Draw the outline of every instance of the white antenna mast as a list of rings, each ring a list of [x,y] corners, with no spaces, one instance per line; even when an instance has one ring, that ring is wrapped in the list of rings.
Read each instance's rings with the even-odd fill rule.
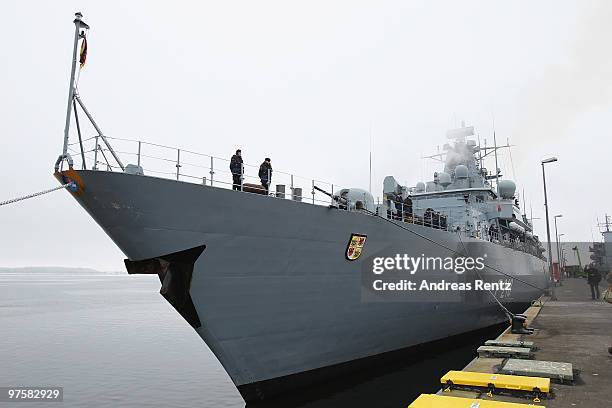
[[[478,131],[477,134],[478,145],[479,161],[479,166],[481,170],[483,168],[482,157],[482,152],[481,145],[480,134]]]
[[[372,193],[372,125],[370,121],[369,132],[369,138],[370,146],[369,153],[369,192]]]
[[[494,145],[495,165],[496,181],[497,197],[499,200],[499,173],[498,162],[497,147],[496,140],[495,123],[493,118],[493,129]]]

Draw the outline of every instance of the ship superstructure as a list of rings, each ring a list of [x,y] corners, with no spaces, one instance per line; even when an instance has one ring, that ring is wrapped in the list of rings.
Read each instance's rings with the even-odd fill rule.
[[[473,126],[464,126],[447,132],[447,138],[453,141],[444,145],[444,152],[428,157],[437,159],[444,163],[444,171],[433,173],[433,180],[426,183],[420,181],[413,187],[400,186],[392,175],[385,178],[383,191],[385,202],[382,211],[386,211],[387,216],[394,219],[462,233],[473,238],[477,238],[504,245],[541,257],[544,250],[537,236],[533,235],[533,226],[526,214],[522,213],[516,195],[516,185],[512,180],[500,180],[499,168],[492,176],[483,165],[485,157],[500,148],[508,148],[510,146],[482,148],[471,138],[475,135]],[[495,180],[496,188],[490,182]]]

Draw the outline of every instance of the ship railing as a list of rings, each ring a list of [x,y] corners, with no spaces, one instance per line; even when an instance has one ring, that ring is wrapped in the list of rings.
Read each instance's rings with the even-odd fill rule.
[[[466,233],[465,229],[461,227],[461,222],[465,217],[465,208],[460,206],[428,208],[391,200],[387,200],[386,206],[381,207],[381,212],[386,210],[386,214],[378,214],[393,220],[403,222],[409,224],[417,225],[453,232],[460,231]]]
[[[491,242],[493,242],[504,246],[510,248],[536,256],[540,257],[538,247],[535,243],[527,242],[528,241],[523,242],[516,238],[510,238],[509,234],[500,233],[496,231],[489,232]]]
[[[112,144],[114,152],[119,156],[121,160],[136,167],[126,170],[133,171],[140,169],[146,175],[164,178],[227,189],[238,188],[248,191],[248,184],[259,186],[263,190],[259,176],[259,165],[244,163],[240,186],[234,186],[232,174],[229,168],[230,160],[185,149],[132,139],[104,136]],[[328,206],[332,199],[314,188],[314,185],[332,194],[339,189],[339,184],[302,176],[290,172],[274,169],[271,174],[268,195],[277,198],[286,198],[296,201]],[[113,160],[113,155],[98,135],[71,143],[68,147],[74,159],[74,168],[110,171],[122,171],[121,165]],[[83,145],[82,151],[79,142]]]
[[[509,234],[500,233],[497,231],[486,228],[466,228],[466,211],[465,206],[456,206],[428,208],[396,201],[388,200],[387,206],[382,208],[387,210],[386,217],[395,221],[399,221],[408,224],[418,225],[460,234],[464,236],[493,242],[509,248],[539,256],[538,250],[537,246],[531,243],[521,241],[516,238],[512,239]]]

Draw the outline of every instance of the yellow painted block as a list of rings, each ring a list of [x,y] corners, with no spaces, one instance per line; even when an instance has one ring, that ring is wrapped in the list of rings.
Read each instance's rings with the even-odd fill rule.
[[[446,375],[441,378],[441,383],[446,385],[449,380],[454,384],[459,385],[482,387],[488,387],[489,384],[493,384],[495,388],[530,392],[537,388],[541,392],[546,393],[550,392],[550,379],[548,378],[521,376],[497,374],[475,372],[455,371],[449,371]]]
[[[533,405],[516,403],[505,402],[457,397],[428,394],[422,394],[411,404],[410,404],[408,408],[520,408],[529,407],[533,408]],[[543,406],[537,405],[541,408],[546,408]]]

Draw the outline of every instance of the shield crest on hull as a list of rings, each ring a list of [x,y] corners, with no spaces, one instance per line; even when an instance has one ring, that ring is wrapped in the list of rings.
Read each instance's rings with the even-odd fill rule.
[[[367,236],[363,234],[352,233],[349,239],[345,255],[347,260],[353,261],[359,258],[361,254],[367,238]]]

